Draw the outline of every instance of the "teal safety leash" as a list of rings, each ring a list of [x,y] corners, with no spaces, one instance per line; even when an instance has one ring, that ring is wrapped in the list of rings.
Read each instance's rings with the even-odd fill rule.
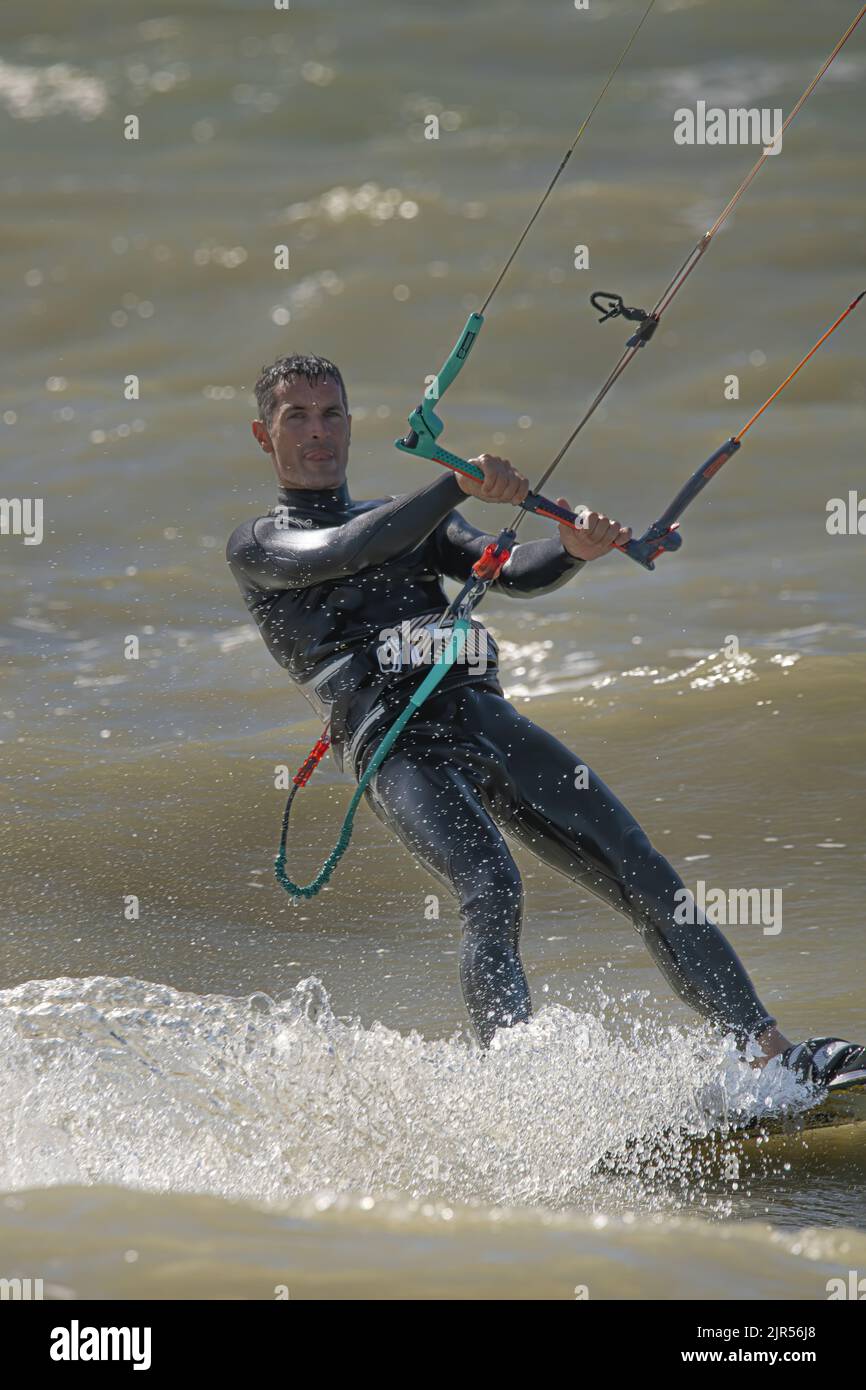
[[[296,899],[314,897],[329,880],[337,864],[349,846],[356,810],[367,787],[408,722],[439,684],[453,664],[459,659],[465,646],[466,635],[471,626],[469,618],[457,618],[445,650],[416,692],[411,696],[405,708],[381,740],[354,793],[335,847],[314,879],[306,885],[298,885],[285,873],[286,845],[292,801],[298,787],[304,785],[328,746],[328,740],[323,736],[296,776],[284,813],[279,853],[275,861],[275,877],[282,887]]]
[[[314,879],[307,885],[298,885],[286,874],[286,846],[292,803],[299,787],[305,785],[328,748],[330,740],[324,733],[295,776],[284,813],[279,851],[275,861],[275,876],[279,884],[296,900],[314,897],[328,881],[350,842],[354,817],[362,796],[408,722],[438,686],[449,670],[462,657],[471,623],[471,612],[500,573],[510,556],[514,542],[514,532],[506,527],[495,542],[487,544],[481,557],[473,564],[469,577],[441,617],[440,623],[452,622],[452,631],[444,651],[380,742],[353,795],[337,843]]]

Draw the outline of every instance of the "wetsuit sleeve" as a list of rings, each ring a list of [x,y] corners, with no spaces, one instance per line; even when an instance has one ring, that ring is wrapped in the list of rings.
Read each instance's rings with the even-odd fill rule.
[[[515,596],[535,596],[557,589],[584,565],[587,561],[568,555],[557,536],[516,544],[512,553],[492,587],[496,591]],[[455,509],[438,527],[435,536],[438,557],[443,573],[453,579],[463,581],[468,578],[472,565],[496,536],[480,531]]]
[[[351,576],[364,569],[381,564],[427,539],[463,494],[451,472],[411,494],[402,495],[351,519],[342,525],[308,530],[279,525],[277,517],[264,517],[238,528],[228,542],[227,558],[235,576],[252,581],[260,589],[273,590],[311,587],[326,582]]]

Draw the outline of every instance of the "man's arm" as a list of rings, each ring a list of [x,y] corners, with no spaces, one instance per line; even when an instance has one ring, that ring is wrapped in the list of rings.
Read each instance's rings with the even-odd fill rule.
[[[236,577],[250,579],[261,589],[301,589],[353,575],[366,568],[379,565],[423,541],[449,513],[462,495],[454,474],[448,473],[413,493],[399,496],[338,526],[307,530],[278,524],[278,518],[266,517],[237,528],[227,545],[227,559]]]
[[[491,587],[495,590],[511,596],[537,596],[559,588],[587,562],[582,559],[568,555],[558,537],[551,537],[516,544],[510,557]],[[473,564],[480,558],[485,547],[497,537],[481,531],[465,519],[459,511],[455,510],[437,527],[435,539],[440,566],[444,574],[455,580],[464,581],[468,578]]]

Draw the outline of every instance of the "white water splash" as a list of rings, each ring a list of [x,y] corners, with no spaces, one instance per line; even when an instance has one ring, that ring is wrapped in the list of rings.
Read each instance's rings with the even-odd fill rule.
[[[731,1039],[717,1040],[700,1027],[678,1029],[639,1022],[630,1038],[614,1037],[597,1017],[550,1004],[525,1025],[499,1032],[488,1054],[457,1039],[437,1041],[335,1018],[321,982],[305,979],[280,1003],[262,994],[239,999],[188,994],[138,980],[98,977],[34,982],[0,993],[0,1065],[8,1119],[0,1136],[0,1188],[83,1182],[282,1200],[326,1189],[335,1193],[392,1192],[466,1202],[567,1204],[592,1188],[594,1166],[609,1152],[673,1129],[706,1136],[712,1115],[737,1109],[761,1112],[801,1091],[791,1076],[755,1072],[736,1058]]]

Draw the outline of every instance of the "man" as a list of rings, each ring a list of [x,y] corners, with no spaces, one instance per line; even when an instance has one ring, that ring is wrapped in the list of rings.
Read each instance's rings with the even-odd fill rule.
[[[496,1030],[529,1018],[530,996],[518,949],[523,903],[521,878],[502,831],[631,920],[668,982],[688,1005],[736,1037],[741,1048],[754,1039],[757,1066],[780,1054],[804,1080],[842,1086],[866,1079],[866,1050],[838,1039],[814,1039],[793,1047],[760,1001],[741,962],[718,928],[695,907],[695,924],[676,922],[684,883],[611,790],[566,747],[507,703],[497,676],[497,648],[481,623],[472,623],[487,660],[455,664],[403,732],[366,791],[369,806],[458,900],[463,924],[459,972],[464,998],[481,1045],[488,1046]],[[345,483],[352,423],[342,376],[332,361],[317,356],[289,356],[264,369],[254,388],[260,417],[252,423],[253,435],[272,461],[280,488],[277,508],[237,528],[228,542],[227,559],[272,656],[287,669],[329,729],[335,759],[359,780],[379,740],[427,673],[409,659],[396,669],[386,636],[402,629],[410,650],[448,606],[441,577],[464,581],[492,536],[475,529],[455,508],[463,494],[516,507],[530,486],[508,461],[485,454],[476,459],[484,482],[448,472],[412,493],[373,501],[354,501]],[[559,536],[517,544],[494,585],[499,593],[527,598],[559,588],[586,565],[630,537],[629,529],[589,511],[584,532],[560,525]]]

